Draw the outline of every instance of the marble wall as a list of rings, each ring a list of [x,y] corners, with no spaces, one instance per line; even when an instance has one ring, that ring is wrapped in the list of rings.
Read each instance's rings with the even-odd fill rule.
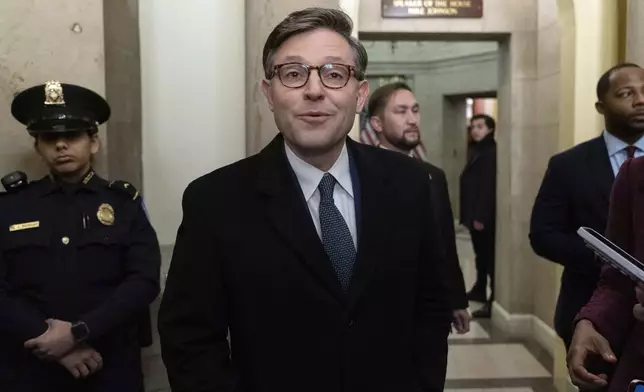
[[[557,0],[539,0],[538,8],[537,84],[536,94],[537,102],[536,110],[537,116],[536,126],[534,131],[537,136],[539,154],[534,156],[533,172],[532,193],[536,195],[541,178],[545,172],[549,157],[558,151],[560,81],[561,74],[560,67],[561,57],[560,52],[560,24],[558,20]],[[553,314],[558,293],[559,268],[554,263],[539,258],[535,255],[530,260],[535,271],[534,314],[552,327]]]
[[[627,5],[627,22],[626,45],[626,60],[630,62],[634,62],[644,67],[644,24],[640,22],[644,16],[644,3],[640,0],[628,0]]]
[[[141,129],[142,125],[141,104],[141,71],[140,60],[138,0],[111,0],[103,1],[105,74],[106,98],[110,104],[112,111],[111,117],[106,126],[106,137],[110,148],[107,154],[107,166],[111,179],[118,179],[130,182],[142,192],[143,184],[142,139]]]
[[[102,0],[78,0],[71,2],[63,0],[2,0],[0,4],[0,175],[16,170],[24,170],[32,179],[45,174],[45,169],[33,150],[33,141],[22,125],[11,116],[10,105],[14,94],[28,87],[54,79],[64,82],[83,85],[101,94],[105,94],[105,78],[103,4]],[[101,127],[100,137],[104,145],[96,161],[96,169],[103,174],[107,172],[106,158],[107,146],[104,127]]]

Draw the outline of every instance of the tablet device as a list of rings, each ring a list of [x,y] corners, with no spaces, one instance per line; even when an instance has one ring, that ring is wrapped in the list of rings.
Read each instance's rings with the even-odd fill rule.
[[[596,231],[587,227],[581,227],[577,232],[580,237],[585,241],[586,245],[594,251],[596,255],[632,279],[640,282],[644,282],[644,265],[639,261]]]

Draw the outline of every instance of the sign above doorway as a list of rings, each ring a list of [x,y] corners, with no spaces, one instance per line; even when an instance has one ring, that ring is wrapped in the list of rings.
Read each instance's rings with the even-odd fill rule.
[[[382,18],[482,18],[483,14],[483,0],[381,0],[382,4]]]

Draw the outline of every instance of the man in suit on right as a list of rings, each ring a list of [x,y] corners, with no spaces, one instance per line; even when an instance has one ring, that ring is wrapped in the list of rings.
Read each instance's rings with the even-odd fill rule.
[[[643,155],[644,141],[641,137],[644,131],[644,101],[641,94],[641,82],[644,78],[644,70],[635,64],[626,63],[615,66],[604,73],[597,83],[597,98],[596,109],[605,118],[605,131],[599,136],[552,157],[550,161],[532,211],[530,231],[530,242],[536,254],[564,266],[559,297],[555,313],[555,329],[569,349],[573,331],[573,321],[580,310],[589,300],[598,282],[601,265],[576,232],[583,225],[604,233],[606,226],[611,188],[616,175],[622,163],[629,157]]]

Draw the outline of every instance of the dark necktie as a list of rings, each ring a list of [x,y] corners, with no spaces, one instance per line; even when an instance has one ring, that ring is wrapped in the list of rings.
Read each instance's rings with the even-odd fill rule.
[[[333,195],[334,188],[336,184],[336,180],[330,173],[325,173],[318,187],[321,196],[319,208],[319,216],[321,229],[322,241],[325,250],[336,272],[336,274],[345,292],[349,285],[353,271],[353,267],[356,255],[356,249],[348,226],[334,202]]]
[[[633,146],[634,145],[630,145],[626,147],[627,157],[627,159],[634,158],[635,151],[637,150],[637,147]]]

